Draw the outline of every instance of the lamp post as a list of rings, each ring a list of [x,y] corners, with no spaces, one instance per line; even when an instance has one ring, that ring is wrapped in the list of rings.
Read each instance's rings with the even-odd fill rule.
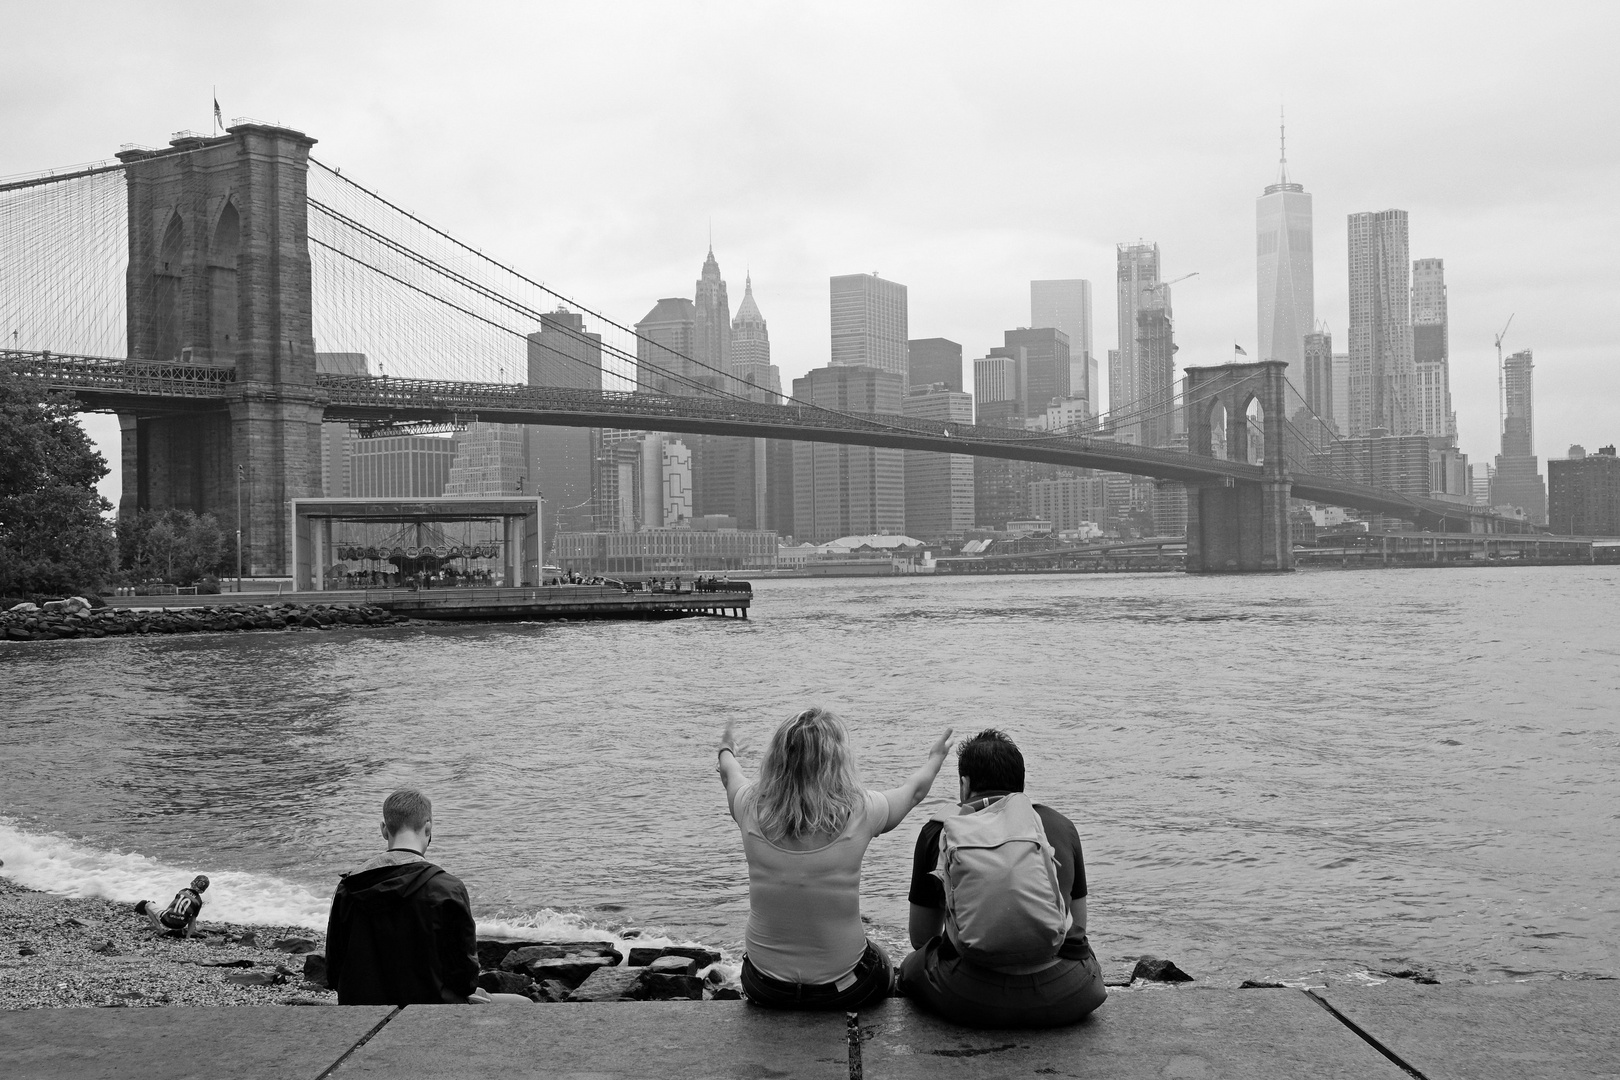
[[[236,581],[236,590],[239,595],[242,591],[242,512],[241,493],[244,471],[241,464],[236,465],[236,560],[237,564]]]

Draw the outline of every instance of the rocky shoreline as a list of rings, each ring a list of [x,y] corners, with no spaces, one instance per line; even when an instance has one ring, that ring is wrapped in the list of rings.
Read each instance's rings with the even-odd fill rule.
[[[226,604],[195,607],[150,609],[94,607],[82,599],[73,598],[44,605],[18,604],[0,614],[0,641],[32,641],[136,635],[386,626],[412,621],[367,604],[337,605],[281,602],[269,604]]]
[[[158,933],[128,904],[97,898],[67,898],[32,890],[0,876],[0,1011],[27,1008],[267,1005],[336,1005],[336,994],[325,985],[324,935],[302,927],[248,926],[200,920],[190,940]],[[717,951],[695,946],[617,944],[610,941],[479,941],[480,986],[489,991],[522,994],[537,1002],[652,1000],[724,1000],[740,998],[734,974]]]

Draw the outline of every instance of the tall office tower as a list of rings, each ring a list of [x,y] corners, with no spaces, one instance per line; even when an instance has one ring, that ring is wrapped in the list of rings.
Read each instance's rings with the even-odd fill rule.
[[[1421,433],[1421,423],[1418,415],[1410,313],[1410,264],[1408,252],[1408,215],[1404,210],[1349,214],[1349,348],[1350,365],[1349,436],[1363,436],[1379,430],[1395,435]]]
[[[1286,169],[1286,142],[1284,130],[1278,182],[1267,186],[1257,201],[1257,264],[1258,360],[1283,360],[1291,365],[1293,377],[1304,360],[1304,338],[1315,330],[1312,198],[1300,184],[1288,181]]]
[[[584,331],[583,316],[559,306],[556,311],[541,315],[541,329],[527,336],[527,385],[602,390],[602,371],[601,335]]]
[[[1417,384],[1417,404],[1421,431],[1431,436],[1455,439],[1457,432],[1449,388],[1449,357],[1447,299],[1442,258],[1416,259],[1412,265],[1412,305],[1414,365]]]
[[[990,350],[990,357],[1003,357],[1012,361],[1017,395],[1022,403],[1023,415],[1027,417],[1044,415],[1050,402],[1070,399],[1071,352],[1069,339],[1061,329],[1046,328],[1020,328],[1004,332],[1004,345]]]
[[[1108,349],[1107,354],[1108,368],[1111,374],[1118,366],[1120,362],[1118,349]],[[1095,414],[1099,415],[1103,412],[1100,402],[1100,398],[1093,397]],[[1110,373],[1110,395],[1112,395],[1112,377]],[[1113,403],[1110,399],[1109,408],[1113,408]]]
[[[1350,365],[1348,353],[1333,353],[1331,373],[1332,393],[1332,412],[1331,417],[1336,434],[1340,437],[1347,437],[1350,430]]]
[[[696,311],[693,302],[685,298],[663,298],[634,327],[637,337],[637,387],[639,391],[690,396],[703,393],[701,386],[693,386],[698,373],[691,362],[696,334]]]
[[[1546,524],[1546,492],[1534,450],[1533,411],[1533,358],[1531,350],[1524,350],[1507,358],[1503,366],[1503,428],[1501,436],[1501,453],[1497,456],[1491,494],[1492,505],[1517,507],[1523,510],[1528,520],[1538,524]]]
[[[900,376],[903,388],[908,381],[908,303],[906,286],[879,278],[876,274],[857,274],[830,277],[831,347],[831,366],[866,366]]]
[[[972,456],[907,450],[904,454],[905,505],[905,529],[908,535],[927,540],[959,536],[974,525],[974,460]],[[973,423],[973,401],[971,395],[952,389],[944,383],[919,384],[914,377],[910,391],[902,403],[902,415],[927,420]],[[958,375],[960,371],[960,356],[958,351]]]
[[[1145,391],[1140,348],[1137,341],[1139,334],[1138,315],[1141,308],[1161,300],[1168,306],[1168,299],[1157,295],[1165,290],[1160,284],[1160,254],[1157,244],[1137,243],[1117,246],[1117,295],[1119,342],[1117,362],[1111,357],[1109,380],[1110,413],[1124,417],[1132,415]],[[1139,441],[1141,425],[1128,419],[1115,429],[1136,433]]]
[[[355,440],[351,459],[351,485],[347,497],[359,499],[378,498],[437,498],[444,494],[458,449],[455,437],[405,435]]]
[[[727,289],[711,247],[708,253],[697,282],[694,304],[693,346],[690,356],[694,362],[692,374],[706,385],[730,391],[730,352],[731,318]]]
[[[1303,379],[1305,406],[1317,421],[1330,426],[1334,423],[1335,411],[1334,393],[1335,381],[1334,358],[1331,333],[1324,330],[1306,334],[1303,339]]]
[[[959,393],[964,391],[962,345],[944,338],[913,339],[908,342],[908,382],[910,386],[927,386],[938,384]]]
[[[601,429],[529,425],[526,432],[533,461],[531,490],[545,499],[542,523],[546,548],[558,532],[590,531],[594,529],[593,489],[595,466],[601,438]],[[602,390],[601,335],[584,331],[583,315],[561,308],[541,316],[541,330],[528,336],[528,385]]]
[[[753,296],[750,277],[745,279],[745,295],[731,324],[730,339],[730,370],[739,385],[736,390],[756,402],[774,404],[781,400],[780,369],[772,363],[767,325]]]
[[[800,542],[823,543],[846,535],[901,534],[905,532],[904,451],[888,448],[796,442],[794,446],[794,535]],[[898,413],[901,409],[903,376],[867,366],[830,366],[813,370],[793,382],[793,396],[814,405],[849,413]]]
[[[1145,408],[1135,421],[1140,433],[1140,445],[1151,447],[1170,447],[1178,428],[1177,404],[1175,398],[1175,354],[1179,349],[1174,343],[1173,328],[1168,287],[1148,291],[1151,299],[1146,299],[1137,312],[1137,331],[1138,385]]]
[[[1070,397],[1085,399],[1092,413],[1096,413],[1098,406],[1092,384],[1096,365],[1093,348],[1091,281],[1083,279],[1031,280],[1031,326],[1037,328],[1057,328],[1068,336],[1070,348]]]
[[[1021,401],[1021,388],[1017,360],[1003,355],[998,355],[993,350],[992,354],[974,361],[974,397],[980,405],[982,414],[984,405],[994,402]],[[1016,411],[1021,418],[1022,414],[1021,406]]]

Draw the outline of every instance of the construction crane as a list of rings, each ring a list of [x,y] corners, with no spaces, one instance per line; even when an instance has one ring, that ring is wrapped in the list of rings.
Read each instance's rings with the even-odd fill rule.
[[[1144,287],[1143,291],[1148,292],[1156,292],[1156,291],[1178,283],[1199,275],[1199,272],[1195,271],[1179,277],[1170,281],[1153,283]]]
[[[1505,422],[1505,375],[1502,352],[1502,342],[1506,335],[1516,313],[1510,313],[1510,317],[1502,329],[1495,337],[1495,346],[1498,363],[1498,392],[1499,418],[1498,435],[1503,433]]]

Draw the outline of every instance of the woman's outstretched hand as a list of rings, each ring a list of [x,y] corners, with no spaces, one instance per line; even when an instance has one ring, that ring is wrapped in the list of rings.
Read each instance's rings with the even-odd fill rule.
[[[930,748],[928,753],[929,759],[938,758],[942,763],[952,744],[953,728],[947,727],[940,736]]]
[[[721,734],[718,750],[729,750],[736,756],[737,746],[734,730],[734,722],[728,719]]]

